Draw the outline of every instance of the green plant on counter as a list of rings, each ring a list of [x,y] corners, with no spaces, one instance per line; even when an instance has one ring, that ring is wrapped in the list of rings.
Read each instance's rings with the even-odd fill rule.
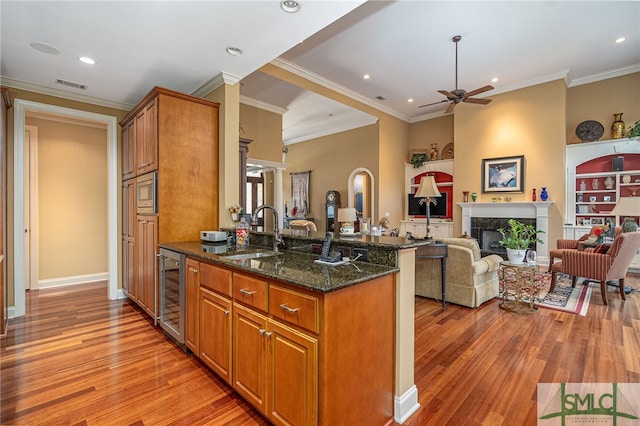
[[[500,228],[498,230],[502,236],[502,239],[498,241],[505,248],[517,250],[526,250],[533,242],[542,243],[542,240],[537,235],[545,231],[535,229],[533,225],[526,225],[514,219],[509,219],[508,223],[509,225],[508,229]]]
[[[635,138],[639,136],[640,136],[640,120],[637,120],[634,125],[631,127],[630,128],[628,137],[631,138]]]

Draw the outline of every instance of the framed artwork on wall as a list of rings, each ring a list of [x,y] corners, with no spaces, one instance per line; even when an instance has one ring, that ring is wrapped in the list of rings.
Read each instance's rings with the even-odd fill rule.
[[[482,159],[482,184],[483,192],[524,192],[524,155],[519,156],[486,159]]]

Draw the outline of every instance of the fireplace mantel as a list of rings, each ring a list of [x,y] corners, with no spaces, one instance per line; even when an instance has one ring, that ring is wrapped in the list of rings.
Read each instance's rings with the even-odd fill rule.
[[[536,218],[536,228],[543,231],[539,236],[543,243],[537,243],[536,250],[539,264],[548,264],[548,227],[549,223],[548,214],[553,201],[539,202],[532,202],[522,201],[520,202],[477,202],[457,203],[462,209],[462,231],[471,236],[471,217],[478,217],[519,218]]]

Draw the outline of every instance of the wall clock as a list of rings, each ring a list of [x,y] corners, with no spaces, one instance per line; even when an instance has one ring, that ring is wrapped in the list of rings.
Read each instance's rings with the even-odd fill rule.
[[[328,190],[325,197],[326,219],[326,231],[331,232],[335,231],[334,225],[337,215],[337,209],[341,207],[340,196],[340,192],[333,190]]]

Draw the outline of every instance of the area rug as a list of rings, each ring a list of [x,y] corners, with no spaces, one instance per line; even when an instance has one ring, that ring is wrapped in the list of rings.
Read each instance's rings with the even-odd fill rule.
[[[564,274],[558,274],[555,288],[553,292],[544,292],[540,294],[540,299],[539,306],[543,308],[553,309],[585,316],[587,312],[592,291],[591,285],[583,285],[583,279],[578,279],[575,289],[571,287],[571,277]],[[550,287],[546,286],[547,290]]]

